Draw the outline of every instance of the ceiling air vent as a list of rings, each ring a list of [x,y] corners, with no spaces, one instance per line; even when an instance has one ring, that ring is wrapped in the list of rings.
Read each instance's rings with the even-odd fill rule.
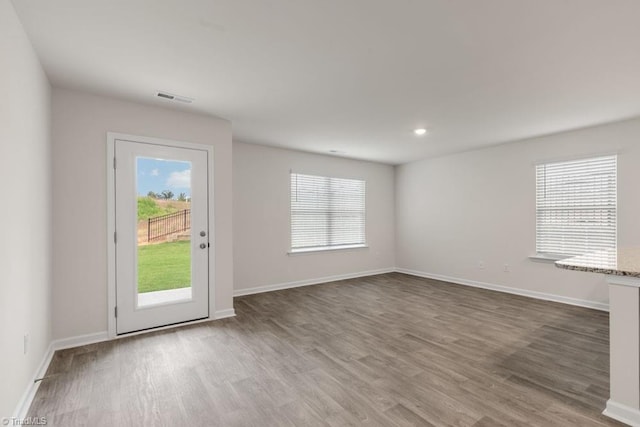
[[[157,92],[156,97],[172,101],[180,102],[185,103],[191,103],[195,100],[193,98],[172,94],[165,92]]]

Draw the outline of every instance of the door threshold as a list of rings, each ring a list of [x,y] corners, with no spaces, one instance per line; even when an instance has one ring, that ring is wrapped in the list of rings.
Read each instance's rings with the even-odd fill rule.
[[[187,321],[174,323],[172,324],[155,327],[148,328],[135,331],[121,333],[114,336],[113,339],[124,338],[126,337],[144,334],[152,332],[176,328],[178,327],[196,324],[213,321],[216,318],[206,317]]]

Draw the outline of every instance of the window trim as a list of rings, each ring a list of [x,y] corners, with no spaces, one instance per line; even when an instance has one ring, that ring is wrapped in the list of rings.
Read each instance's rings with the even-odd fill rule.
[[[363,244],[344,245],[328,246],[316,247],[296,249],[291,248],[287,254],[290,255],[301,255],[313,253],[324,252],[341,251],[352,250],[367,249],[370,247],[365,243]]]
[[[288,223],[289,235],[287,255],[292,256],[327,252],[340,251],[360,250],[369,248],[367,236],[367,179],[359,177],[349,177],[334,175],[330,175],[332,176],[321,174],[296,172],[289,169],[288,180],[288,184],[289,192],[288,197],[289,211],[289,219]],[[292,195],[291,188],[291,178],[292,174],[313,176],[327,178],[355,180],[364,182],[364,191],[363,195],[364,199],[363,225],[364,229],[364,238],[363,243],[321,246],[298,248],[292,248],[292,242],[293,238],[292,221],[293,216],[291,199]]]
[[[538,262],[543,262],[554,263],[558,261],[573,257],[569,255],[554,254],[542,253],[537,253],[529,256],[530,260]]]

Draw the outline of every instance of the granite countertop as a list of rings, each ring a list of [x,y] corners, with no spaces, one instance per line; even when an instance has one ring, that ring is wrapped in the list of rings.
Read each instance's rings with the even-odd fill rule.
[[[640,248],[619,248],[616,250],[606,250],[569,258],[555,262],[556,266],[560,268],[579,271],[599,273],[614,275],[625,276],[640,277]]]

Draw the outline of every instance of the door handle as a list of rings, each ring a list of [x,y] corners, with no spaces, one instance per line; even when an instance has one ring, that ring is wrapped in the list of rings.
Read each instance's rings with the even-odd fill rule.
[[[198,246],[202,249],[204,249],[208,246],[207,245],[206,243],[202,243]]]

